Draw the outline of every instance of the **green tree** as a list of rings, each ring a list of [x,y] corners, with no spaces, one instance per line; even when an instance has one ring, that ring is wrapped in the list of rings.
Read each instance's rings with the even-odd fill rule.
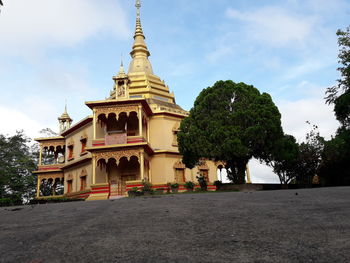
[[[182,121],[178,135],[179,150],[183,157],[183,161],[186,166],[191,168],[200,163],[201,158],[224,161],[226,165],[228,176],[234,183],[244,183],[246,166],[249,160],[253,157],[263,160],[268,159],[274,146],[274,142],[282,136],[283,132],[281,126],[281,116],[277,108],[274,104],[269,94],[265,93],[260,93],[255,87],[241,83],[236,83],[230,81],[219,81],[212,86],[205,89],[198,96],[190,112],[189,116]]]
[[[343,126],[349,127],[350,123],[350,60],[350,25],[345,31],[341,30],[337,31],[338,40],[338,44],[340,48],[338,57],[340,66],[339,66],[338,70],[341,76],[337,81],[337,84],[327,89],[326,94],[327,95],[326,100],[327,103],[334,103],[336,116]]]
[[[324,138],[320,136],[317,125],[312,125],[312,129],[306,136],[306,141],[301,143],[299,146],[299,150],[298,165],[296,166],[297,174],[296,182],[300,184],[311,184],[314,176],[319,174],[320,167],[322,164],[322,154],[324,147],[325,142]],[[309,121],[307,123],[311,125]]]
[[[274,147],[272,156],[272,160],[266,163],[273,168],[274,173],[278,175],[281,184],[286,185],[290,183],[291,181],[296,179],[298,175],[299,153],[299,148],[295,138],[290,135],[285,135],[277,141]]]
[[[17,132],[14,136],[7,137],[3,135],[0,135],[0,199],[9,199],[13,205],[21,204],[25,201],[28,201],[35,193],[35,188],[36,184],[34,176],[31,171],[36,170],[37,156],[37,150],[34,146],[30,148],[29,144],[30,140],[21,132]]]
[[[327,103],[334,103],[334,110],[337,120],[341,123],[341,127],[338,130],[335,137],[330,140],[325,142],[322,157],[323,162],[321,168],[321,176],[325,185],[350,185],[350,25],[345,31],[341,30],[337,31],[339,50],[338,61],[340,65],[338,69],[341,75],[335,86],[328,88],[326,94],[328,95],[326,98]]]
[[[323,161],[320,170],[320,175],[324,184],[328,186],[346,185],[350,185],[350,130],[344,128],[340,128],[337,132],[336,136],[330,140],[325,142],[324,149],[322,153],[322,159]]]

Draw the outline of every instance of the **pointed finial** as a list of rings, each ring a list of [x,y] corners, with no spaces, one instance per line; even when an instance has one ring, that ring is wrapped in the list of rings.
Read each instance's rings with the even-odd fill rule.
[[[137,18],[140,19],[140,15],[141,1],[140,0],[136,0],[136,2],[135,6],[137,9]]]
[[[67,99],[65,99],[65,109],[64,113],[68,114],[67,113]]]
[[[121,57],[121,63],[119,72],[118,76],[119,75],[125,74],[124,66],[123,65],[123,61]]]

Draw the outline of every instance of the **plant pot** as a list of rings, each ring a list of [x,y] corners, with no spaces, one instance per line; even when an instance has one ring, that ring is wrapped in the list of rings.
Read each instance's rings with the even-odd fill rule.
[[[138,195],[136,194],[138,193],[129,191],[128,194],[129,197],[135,197]]]

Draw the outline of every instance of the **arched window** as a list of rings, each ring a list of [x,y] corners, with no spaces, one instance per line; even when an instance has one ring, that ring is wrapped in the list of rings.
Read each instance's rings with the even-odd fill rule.
[[[175,177],[174,175],[174,181],[178,183],[185,183],[186,180],[185,175],[185,168],[186,168],[184,164],[180,161],[179,161],[174,164]]]
[[[81,172],[80,177],[80,191],[82,191],[86,190],[87,182],[87,172],[84,168]]]
[[[206,163],[205,161],[202,161],[200,165],[198,166],[199,174],[199,175],[204,177],[207,182],[209,182],[209,168]]]

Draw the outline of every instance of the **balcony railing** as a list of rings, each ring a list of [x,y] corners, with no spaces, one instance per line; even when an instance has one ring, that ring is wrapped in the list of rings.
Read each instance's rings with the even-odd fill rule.
[[[104,138],[93,140],[92,145],[93,147],[106,146],[116,145],[135,144],[145,142],[146,142],[146,139],[141,136],[128,136],[124,133],[122,134],[110,134],[105,136],[105,138]]]
[[[38,167],[38,171],[52,171],[59,170],[65,165],[63,164],[52,164],[48,165],[39,165]]]

